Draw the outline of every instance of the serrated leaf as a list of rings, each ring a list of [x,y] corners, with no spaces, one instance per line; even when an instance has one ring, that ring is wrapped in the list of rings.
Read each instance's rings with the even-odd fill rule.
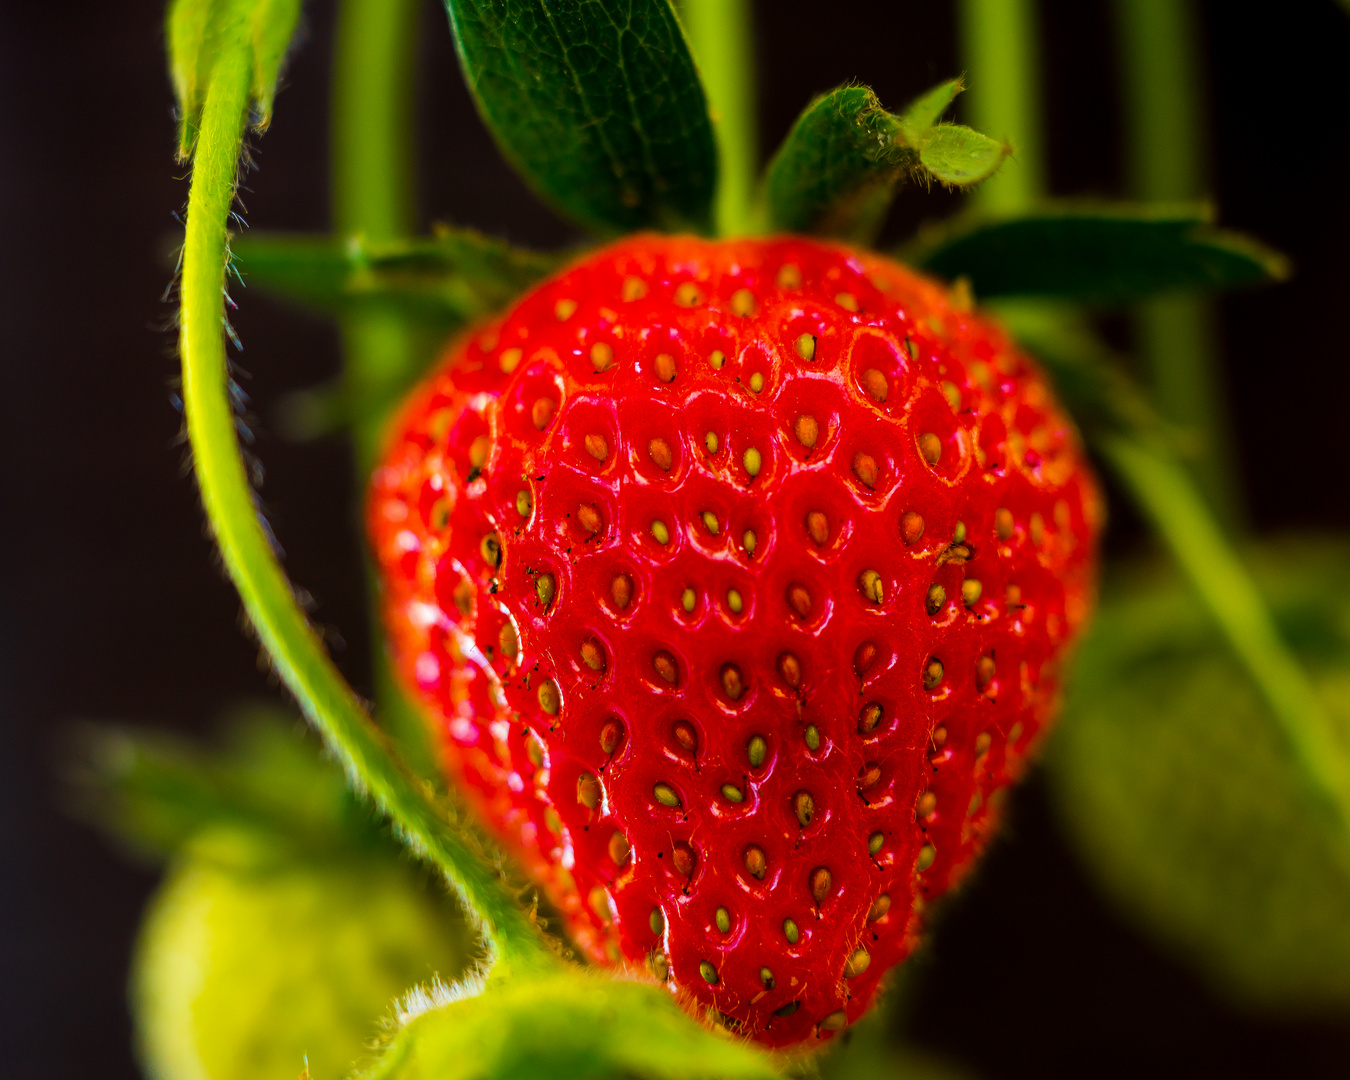
[[[503,307],[536,282],[555,271],[570,255],[543,254],[519,249],[472,230],[442,226],[432,238],[372,244],[313,235],[250,232],[234,237],[231,248],[234,264],[246,285],[255,286],[301,303],[338,314],[371,304],[392,306],[414,318],[447,328]]]
[[[505,155],[540,197],[580,226],[601,235],[644,229],[710,231],[717,166],[716,150],[704,92],[684,36],[668,0],[445,0],[464,74],[481,114]]]
[[[171,75],[179,107],[179,158],[190,156],[211,73],[222,57],[243,50],[248,55],[256,127],[262,131],[270,123],[277,80],[300,14],[300,0],[172,0],[167,13],[166,30]]]
[[[919,156],[921,165],[931,178],[944,185],[962,187],[977,184],[993,175],[1010,152],[1008,145],[962,125],[940,124],[928,130],[919,142]]]
[[[1097,623],[1080,650],[1064,714],[1045,758],[1060,814],[1084,862],[1120,907],[1201,970],[1220,994],[1279,1011],[1345,1010],[1350,1004],[1350,872],[1338,838],[1306,794],[1301,776],[1253,685],[1229,653],[1196,597],[1170,573],[1136,573],[1108,582]],[[1311,669],[1323,702],[1350,740],[1350,545],[1304,543],[1264,547],[1250,558],[1286,638]]]
[[[401,1018],[406,1021],[374,1065],[360,1075],[360,1080],[531,1080],[538,1077],[561,1080],[775,1080],[782,1075],[771,1066],[768,1056],[740,1041],[715,1035],[685,1015],[667,989],[650,983],[611,978],[574,968],[536,979],[489,982],[483,993]]]
[[[1282,280],[1289,272],[1288,262],[1275,251],[1243,235],[1211,226],[1206,210],[1199,206],[1162,206],[1068,201],[1050,203],[1015,217],[964,216],[924,234],[902,255],[908,262],[950,279],[968,277],[977,296],[983,299],[1007,296],[1051,297],[1102,304],[1122,304],[1179,291],[1222,290]]]
[[[828,236],[866,245],[876,235],[899,182],[907,176],[959,186],[977,182],[996,169],[1002,155],[990,166],[980,155],[988,140],[967,128],[933,124],[960,89],[960,80],[948,81],[923,96],[899,117],[885,110],[874,93],[866,87],[845,86],[816,98],[800,116],[766,171],[765,200],[770,228],[782,231]]]

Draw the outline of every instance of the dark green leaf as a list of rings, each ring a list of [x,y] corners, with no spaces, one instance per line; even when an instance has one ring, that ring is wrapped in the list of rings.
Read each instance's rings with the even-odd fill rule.
[[[1051,203],[1017,217],[964,216],[927,233],[903,255],[908,262],[950,279],[965,276],[980,299],[1008,296],[1041,296],[1104,304],[1124,304],[1162,294],[1191,290],[1221,290],[1282,280],[1289,272],[1288,264],[1278,253],[1242,235],[1211,226],[1203,206],[1162,207],[1084,202]]]
[[[527,1080],[538,1077],[562,1080],[770,1080],[782,1077],[767,1055],[743,1042],[717,1036],[686,1015],[666,988],[649,982],[612,978],[576,967],[538,978],[491,981],[480,995],[447,1002],[429,996],[412,1003],[399,1018],[403,1025],[371,1068],[359,1074],[360,1080]]]
[[[558,268],[566,257],[521,250],[471,230],[441,227],[433,238],[370,245],[321,236],[248,232],[234,238],[231,247],[234,264],[246,285],[254,285],[302,303],[336,313],[371,304],[391,306],[419,320],[449,328],[507,305],[523,291]]]
[[[875,236],[899,182],[907,176],[959,186],[975,183],[993,172],[1006,154],[1006,148],[967,128],[934,123],[962,87],[953,79],[920,98],[900,117],[887,112],[870,88],[846,85],[814,100],[801,115],[767,169],[764,196],[771,229],[836,237],[865,244]]]
[[[1237,664],[1198,598],[1171,573],[1136,571],[1108,581],[1097,623],[1080,651],[1064,714],[1045,759],[1062,817],[1085,863],[1122,908],[1203,970],[1219,993],[1282,1011],[1308,1009],[1345,1011],[1350,1005],[1350,871],[1337,835],[1306,794],[1300,772],[1250,679]],[[1312,671],[1323,703],[1350,739],[1350,546],[1304,542],[1267,547],[1248,556],[1285,637]]]
[[[465,77],[485,121],[506,156],[535,191],[560,212],[591,231],[601,235],[649,228],[709,232],[717,167],[714,138],[701,83],[685,39],[668,0],[445,0]]]
[[[171,75],[180,109],[179,156],[185,159],[190,155],[211,72],[223,56],[244,50],[252,71],[251,85],[258,129],[265,129],[270,121],[277,79],[299,16],[301,0],[172,0],[167,13],[166,29]]]

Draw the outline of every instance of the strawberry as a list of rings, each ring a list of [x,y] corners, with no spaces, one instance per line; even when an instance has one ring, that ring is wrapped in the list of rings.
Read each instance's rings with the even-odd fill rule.
[[[493,829],[545,887],[581,950],[597,963],[639,967],[672,987],[690,1007],[770,1046],[826,1037],[864,1013],[883,974],[916,947],[930,902],[960,880],[992,833],[1001,798],[1054,714],[1060,661],[1090,609],[1101,502],[1073,430],[1036,367],[959,297],[879,256],[797,238],[727,241],[638,236],[587,256],[452,349],[397,422],[386,458],[375,474],[369,516],[395,664],[434,716],[447,766]]]

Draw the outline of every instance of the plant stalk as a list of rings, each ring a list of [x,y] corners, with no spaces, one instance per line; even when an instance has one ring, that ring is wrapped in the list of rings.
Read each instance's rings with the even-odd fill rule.
[[[418,0],[342,0],[339,6],[334,65],[332,128],[333,217],[339,236],[377,242],[409,237],[415,230],[413,180],[414,160],[411,119],[414,114],[414,63],[419,6]],[[393,311],[373,309],[345,316],[341,325],[344,350],[344,373],[352,399],[375,405],[362,410],[353,427],[359,474],[364,477],[376,461],[395,389],[407,385],[419,357],[418,343],[412,329]]]
[[[1014,156],[997,174],[976,188],[972,194],[977,206],[992,213],[1014,212],[1024,209],[1043,196],[1046,187],[1041,120],[1040,54],[1035,0],[959,0],[958,21],[968,89],[961,99],[967,122],[983,133],[1011,142]]]
[[[338,10],[332,96],[332,191],[334,226],[339,236],[377,242],[407,238],[415,232],[414,151],[411,121],[414,110],[416,36],[420,6],[416,0],[342,0]],[[378,460],[391,407],[420,364],[427,345],[395,310],[368,307],[345,315],[340,322],[345,381],[350,400],[364,402],[351,423],[358,487],[362,486]],[[425,720],[399,687],[390,666],[378,617],[373,617],[372,681],[381,723],[394,738],[408,763],[422,778],[437,778],[439,771]],[[372,569],[368,566],[368,593],[372,614],[379,612],[380,597]]]
[[[715,219],[719,236],[741,235],[754,230],[753,209],[758,162],[758,147],[752,17],[748,0],[681,0],[680,15],[700,72],[714,122],[719,152],[719,178]]]
[[[1194,6],[1190,0],[1114,0],[1122,82],[1129,189],[1140,200],[1164,202],[1193,201],[1205,195],[1204,124]],[[1136,331],[1158,411],[1193,438],[1195,449],[1187,462],[1212,508],[1231,530],[1243,521],[1240,485],[1229,463],[1235,460],[1232,437],[1225,419],[1211,304],[1195,297],[1167,297],[1141,305],[1136,316]]]
[[[553,954],[500,878],[443,818],[423,788],[394,757],[387,742],[334,665],[300,607],[260,518],[238,442],[223,335],[227,251],[227,224],[236,189],[236,172],[250,96],[251,58],[246,48],[227,51],[217,62],[207,90],[190,185],[182,270],[180,343],[184,408],[195,473],[205,510],[226,567],[239,592],[249,618],[280,677],[346,769],[353,783],[365,788],[419,852],[440,868],[467,910],[476,914],[501,963],[516,968],[553,963]]]

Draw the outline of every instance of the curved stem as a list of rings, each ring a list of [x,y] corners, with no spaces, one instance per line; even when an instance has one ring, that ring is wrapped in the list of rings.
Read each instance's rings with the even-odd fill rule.
[[[235,50],[219,58],[206,94],[190,189],[183,263],[180,343],[184,405],[196,476],[206,513],[227,568],[255,629],[282,679],[357,784],[363,785],[418,850],[440,868],[469,911],[476,913],[500,960],[514,967],[552,963],[552,956],[533,924],[500,879],[442,818],[424,790],[394,758],[385,740],[332,663],[297,602],[259,517],[236,434],[222,330],[227,259],[226,226],[235,191],[236,170],[249,100],[250,60],[246,50]]]
[[[715,126],[719,152],[719,180],[716,210],[717,232],[723,236],[743,234],[754,229],[752,218],[758,159],[758,150],[752,20],[748,0],[683,0],[680,6],[681,19],[699,68]]]

